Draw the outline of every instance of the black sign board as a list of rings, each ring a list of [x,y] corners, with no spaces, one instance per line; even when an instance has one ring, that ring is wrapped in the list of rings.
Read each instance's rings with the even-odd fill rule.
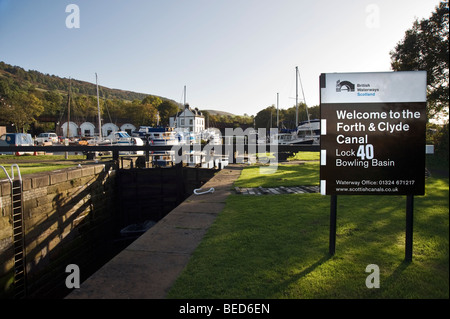
[[[423,195],[425,190],[425,143],[426,121],[426,71],[414,71],[412,72],[341,73],[322,74],[320,79],[321,87],[321,163],[320,174],[322,195]]]

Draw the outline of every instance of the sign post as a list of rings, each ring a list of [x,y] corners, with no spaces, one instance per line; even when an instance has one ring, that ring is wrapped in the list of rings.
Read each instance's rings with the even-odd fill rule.
[[[425,150],[426,114],[426,71],[407,71],[405,72],[341,73],[329,73],[320,75],[321,146],[320,187],[322,195],[407,195],[407,222],[406,259],[412,259],[412,225],[413,195],[425,195]],[[335,216],[330,219],[330,254],[334,254],[335,237],[331,233],[336,226],[332,221]],[[331,206],[336,206],[337,199],[332,197]]]
[[[408,195],[407,197],[406,208],[406,226],[405,247],[405,261],[410,262],[412,261],[413,235],[413,195]]]
[[[336,234],[337,214],[337,195],[331,195],[330,206],[330,222],[329,243],[329,253],[331,256],[335,254],[336,238]]]

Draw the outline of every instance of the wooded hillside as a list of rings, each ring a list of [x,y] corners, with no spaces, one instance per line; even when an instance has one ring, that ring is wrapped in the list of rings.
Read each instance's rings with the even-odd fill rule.
[[[46,74],[33,70],[26,71],[22,67],[10,65],[0,61],[0,125],[5,125],[18,132],[29,132],[33,134],[37,134],[43,131],[55,131],[57,125],[67,121],[68,95],[70,90],[70,121],[81,122],[89,121],[95,123],[98,112],[97,107],[97,89],[96,84],[74,79],[62,78],[58,76]],[[99,86],[100,107],[103,121],[112,123],[125,122],[133,123],[137,128],[141,125],[156,126],[159,120],[159,125],[167,125],[170,117],[177,113],[183,106],[168,98]],[[235,116],[229,113],[210,110],[203,112],[210,127],[236,127],[243,126],[247,127],[253,124],[253,117],[247,116]]]
[[[33,86],[36,88],[48,91],[57,91],[63,94],[67,94],[69,87],[69,82],[71,82],[71,90],[73,94],[88,95],[96,95],[96,86],[95,84],[84,81],[73,79],[71,81],[67,78],[62,78],[54,75],[44,74],[38,71],[32,70],[27,71],[18,66],[13,66],[0,61],[0,79],[4,78],[12,80],[16,85],[23,88],[27,86]],[[149,94],[138,93],[130,91],[101,87],[102,93],[102,97],[106,99],[119,99],[131,101],[137,99],[142,100]]]

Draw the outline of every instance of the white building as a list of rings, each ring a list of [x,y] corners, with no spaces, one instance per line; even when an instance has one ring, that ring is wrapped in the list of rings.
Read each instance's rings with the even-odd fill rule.
[[[102,125],[102,136],[105,137],[112,133],[112,132],[116,132],[119,131],[119,127],[116,124],[112,123],[107,123]]]
[[[125,131],[131,136],[133,131],[137,130],[136,129],[136,125],[135,127],[134,125],[130,123],[126,123],[122,125],[121,125],[120,129],[121,131]]]
[[[189,104],[186,104],[184,110],[178,113],[174,116],[169,118],[169,126],[183,129],[187,129],[190,132],[198,133],[202,132],[205,128],[205,118],[203,114],[196,108],[194,110],[189,107]]]
[[[86,137],[91,137],[95,136],[95,126],[93,123],[87,122],[85,122],[80,125],[81,135],[81,136]],[[98,136],[98,133],[97,134]]]
[[[64,122],[61,127],[63,137],[74,137],[79,135],[78,132],[79,128],[77,124],[73,122],[69,122],[69,131],[68,133],[67,131],[67,122]],[[68,134],[67,136],[67,132]]]

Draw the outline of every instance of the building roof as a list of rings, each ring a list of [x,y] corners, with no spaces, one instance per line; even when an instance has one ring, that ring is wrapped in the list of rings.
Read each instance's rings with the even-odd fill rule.
[[[203,117],[205,116],[197,109],[199,108],[191,109],[189,105],[190,104],[186,104],[184,110],[179,112],[175,115],[172,117],[181,117],[186,110],[187,110],[193,114],[191,115],[186,114],[186,116]]]

